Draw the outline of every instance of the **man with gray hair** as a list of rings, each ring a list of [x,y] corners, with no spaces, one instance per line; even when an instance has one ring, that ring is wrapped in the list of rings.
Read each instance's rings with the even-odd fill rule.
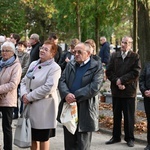
[[[122,113],[124,116],[124,129],[125,135],[124,139],[129,147],[133,147],[134,145],[134,125],[135,105],[135,100],[136,94],[137,82],[141,68],[140,60],[138,54],[132,51],[132,43],[133,41],[131,37],[127,36],[126,36],[122,38],[121,47],[121,51],[114,52],[111,57],[106,69],[106,74],[111,83],[112,100],[113,108],[113,132],[112,137],[108,142],[107,140],[106,144],[113,144],[121,141],[121,131]]]
[[[91,49],[89,45],[89,44],[84,43],[80,43],[75,46],[74,51],[74,55],[75,59],[71,61],[69,61],[59,81],[59,86],[58,86],[61,98],[57,120],[60,122],[60,115],[62,111],[62,107],[64,102],[68,102],[66,103],[71,104],[74,102],[77,102],[78,110],[78,126],[76,130],[74,135],[69,132],[65,126],[63,127],[64,131],[65,150],[90,150],[91,141],[92,137],[92,132],[95,131],[99,130],[99,103],[98,94],[102,85],[103,81],[103,73],[102,64],[98,61],[92,58],[91,55]]]
[[[29,41],[32,47],[30,54],[30,60],[29,64],[33,61],[40,59],[39,58],[39,49],[41,45],[39,38],[39,35],[35,33],[33,34],[31,34]]]
[[[102,36],[101,38],[100,36],[100,43],[101,47],[100,50],[99,55],[101,58],[101,59],[103,66],[107,65],[109,61],[110,55],[110,46],[108,42],[107,41],[106,37]]]

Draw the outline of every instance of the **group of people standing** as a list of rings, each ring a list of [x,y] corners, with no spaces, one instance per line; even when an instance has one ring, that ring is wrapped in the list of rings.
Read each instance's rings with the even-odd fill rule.
[[[122,38],[121,45],[121,50],[113,53],[110,58],[109,47],[105,37],[101,37],[100,40],[102,47],[98,57],[96,54],[96,45],[93,39],[88,39],[84,42],[81,42],[77,39],[71,40],[70,49],[68,52],[62,54],[62,50],[58,45],[58,38],[56,34],[51,34],[46,41],[41,45],[38,34],[32,34],[29,40],[32,47],[29,55],[27,52],[23,58],[21,52],[25,50],[25,46],[24,42],[15,40],[15,34],[11,34],[10,39],[12,39],[16,42],[8,41],[4,42],[1,47],[0,74],[0,110],[2,113],[2,125],[4,138],[4,150],[12,150],[12,130],[13,108],[17,106],[17,91],[19,91],[21,100],[28,108],[28,115],[31,121],[32,133],[32,143],[31,150],[49,150],[50,146],[49,138],[54,137],[56,131],[57,121],[61,122],[60,118],[64,102],[70,104],[77,101],[78,113],[78,123],[76,132],[72,135],[63,125],[64,135],[64,144],[65,150],[90,150],[92,136],[92,132],[99,130],[99,94],[104,78],[104,71],[103,66],[106,66],[106,72],[107,77],[111,82],[111,87],[114,119],[113,136],[106,144],[112,144],[121,141],[121,129],[122,111],[124,116],[124,123],[125,137],[124,139],[129,147],[134,147],[134,125],[135,103],[136,91],[137,83],[141,68],[139,56],[138,54],[132,51],[132,38],[127,36]],[[146,81],[149,75],[146,67],[144,72],[140,77],[140,88],[144,97],[145,105],[146,106],[150,97],[149,86]],[[149,144],[150,130],[148,127],[148,145],[144,150],[149,150]],[[149,110],[147,106],[146,110],[148,118],[149,118]],[[58,92],[61,99],[59,104]],[[148,120],[148,126],[150,123],[150,118]]]

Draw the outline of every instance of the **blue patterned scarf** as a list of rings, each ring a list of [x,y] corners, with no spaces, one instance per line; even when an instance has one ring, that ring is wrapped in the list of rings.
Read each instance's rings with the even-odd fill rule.
[[[36,69],[40,66],[46,66],[51,64],[54,60],[54,58],[51,59],[46,61],[42,63],[41,64],[40,59],[38,60],[37,61],[33,67],[27,71],[26,75],[29,79],[33,79],[32,78]]]
[[[5,61],[4,62],[3,57],[0,61],[0,71],[5,67],[11,66],[15,60],[15,56],[12,56],[12,57]]]

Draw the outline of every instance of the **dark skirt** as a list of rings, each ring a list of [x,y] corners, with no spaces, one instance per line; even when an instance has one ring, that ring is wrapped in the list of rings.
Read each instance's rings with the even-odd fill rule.
[[[50,140],[48,139],[55,136],[55,129],[33,129],[32,127],[32,140],[35,141],[39,141],[42,142]]]

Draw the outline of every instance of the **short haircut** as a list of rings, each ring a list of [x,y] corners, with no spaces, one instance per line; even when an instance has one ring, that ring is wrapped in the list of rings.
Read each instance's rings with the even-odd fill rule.
[[[47,40],[43,43],[46,44],[48,44],[52,46],[51,49],[51,53],[52,51],[53,56],[55,56],[57,52],[57,45],[53,44],[55,43],[50,41],[51,40]]]
[[[132,43],[133,41],[132,37],[128,36],[125,36],[121,39],[127,39],[128,41],[128,42]]]
[[[11,33],[11,34],[16,41],[16,43],[18,43],[20,39],[20,38],[19,34],[15,33]]]
[[[80,43],[79,39],[76,38],[71,40],[70,46],[74,47],[79,43]]]
[[[1,47],[1,51],[3,48],[4,47],[10,47],[13,53],[15,53],[15,47],[14,43],[10,42],[11,41],[7,41],[3,43]]]
[[[99,38],[102,39],[106,42],[107,40],[105,36],[103,36]]]
[[[39,41],[39,35],[35,33],[31,34],[30,38],[35,39],[37,41]]]
[[[26,49],[27,47],[27,42],[25,41],[20,41],[16,44],[21,45],[23,45]]]
[[[52,32],[52,34],[51,32],[48,38],[50,41],[52,37],[54,39],[56,39],[54,40],[58,39],[58,37],[56,33]]]

